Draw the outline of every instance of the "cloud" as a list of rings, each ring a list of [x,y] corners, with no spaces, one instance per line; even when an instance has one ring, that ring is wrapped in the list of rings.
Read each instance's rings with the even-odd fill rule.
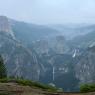
[[[54,23],[76,23],[91,22],[91,23],[95,21],[95,0],[0,0],[0,13],[1,15],[5,15],[12,18],[19,20],[23,20],[29,22],[37,23],[41,24]]]

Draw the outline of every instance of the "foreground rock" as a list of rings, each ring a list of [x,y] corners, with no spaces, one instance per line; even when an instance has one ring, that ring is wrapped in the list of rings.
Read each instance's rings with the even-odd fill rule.
[[[0,83],[0,95],[45,95],[45,92],[41,90],[36,88],[32,88],[28,86],[22,86],[15,83]]]

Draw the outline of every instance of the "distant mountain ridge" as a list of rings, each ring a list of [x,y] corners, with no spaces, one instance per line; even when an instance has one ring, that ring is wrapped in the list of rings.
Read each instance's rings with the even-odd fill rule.
[[[17,39],[21,41],[21,42],[25,42],[22,44],[26,43],[27,44],[31,44],[33,42],[40,40],[48,39],[57,35],[58,35],[58,31],[54,29],[50,28],[46,26],[40,25],[31,24],[23,22],[20,22],[12,20],[11,23],[12,29]]]
[[[90,32],[95,30],[95,24],[68,24],[64,25],[66,24],[62,25],[58,24],[60,25],[55,24],[57,25],[50,25],[48,26],[54,29],[55,29],[60,32],[60,34],[64,35],[64,36],[68,38],[66,39],[73,39],[75,37],[81,35],[79,36],[87,34]]]

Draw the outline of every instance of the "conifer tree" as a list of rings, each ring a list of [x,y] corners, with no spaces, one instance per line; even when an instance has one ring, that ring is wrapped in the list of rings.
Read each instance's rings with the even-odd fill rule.
[[[0,54],[0,78],[4,78],[7,77],[6,70],[2,56]]]

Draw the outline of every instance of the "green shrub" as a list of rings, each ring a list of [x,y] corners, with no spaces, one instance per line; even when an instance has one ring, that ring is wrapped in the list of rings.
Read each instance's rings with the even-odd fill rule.
[[[17,79],[16,82],[20,85],[29,86],[38,88],[49,91],[56,91],[59,90],[55,87],[53,87],[49,85],[42,84],[38,82],[35,82],[28,80]]]
[[[80,86],[80,91],[84,93],[89,92],[95,92],[95,84],[85,84]]]
[[[11,94],[1,93],[0,94],[1,95],[9,95]]]
[[[0,83],[8,83],[10,79],[8,78],[1,78],[0,81]]]

